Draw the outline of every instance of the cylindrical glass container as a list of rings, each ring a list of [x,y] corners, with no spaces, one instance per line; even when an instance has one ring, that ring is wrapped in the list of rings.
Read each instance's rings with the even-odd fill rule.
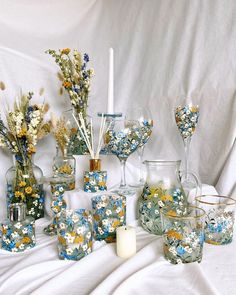
[[[15,203],[9,205],[9,219],[4,222],[1,229],[2,233],[2,249],[12,252],[22,252],[35,246],[35,222],[34,218],[26,215],[26,204],[22,203]]]
[[[107,184],[106,186],[107,180],[107,171],[101,171],[101,160],[99,159],[90,159],[90,171],[85,171],[84,174],[84,191],[87,192],[91,192],[106,191],[107,189]]]
[[[104,240],[107,242],[112,242],[116,241],[116,227],[122,226],[126,224],[126,197],[119,195],[112,195],[106,194],[108,195],[98,195],[92,198],[93,225],[94,233],[94,238],[97,240]]]
[[[186,214],[178,214],[175,207],[165,207],[160,210],[161,214],[162,223],[163,231],[163,245],[164,257],[170,262],[174,264],[189,263],[197,261],[197,262],[201,262],[202,258],[202,254],[204,239],[204,231],[205,211],[200,208],[192,206],[188,206]]]
[[[32,157],[23,159],[21,155],[16,155],[14,158],[14,165],[6,171],[7,193],[7,206],[9,209],[9,205],[13,203],[20,203],[18,202],[26,203],[27,209],[27,215],[31,215],[35,220],[44,216],[44,210],[45,194],[43,188],[43,172],[38,166],[34,165]]]
[[[205,242],[211,244],[215,245],[219,245],[228,244],[232,242],[233,238],[233,233],[235,214],[235,210],[236,200],[230,197],[214,195],[204,195],[196,198],[197,205],[202,208],[206,211],[205,232]]]
[[[76,165],[76,161],[72,154],[68,154],[67,149],[64,149],[63,152],[58,148],[57,149],[57,153],[53,160],[53,173],[54,177],[62,177],[66,179],[66,184],[63,188],[67,191],[75,189],[75,177]]]
[[[92,249],[92,216],[90,211],[83,209],[78,209],[76,210],[62,210],[58,220],[57,232],[58,236],[58,244],[59,258],[69,260],[79,260],[90,253],[91,253]]]

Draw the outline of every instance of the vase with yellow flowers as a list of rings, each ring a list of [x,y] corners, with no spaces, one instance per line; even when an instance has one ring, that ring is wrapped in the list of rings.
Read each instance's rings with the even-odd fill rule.
[[[75,189],[75,179],[76,161],[70,151],[70,145],[71,139],[74,135],[74,132],[70,125],[70,122],[66,120],[63,116],[58,119],[52,113],[51,118],[51,124],[52,132],[55,138],[57,146],[56,148],[57,150],[56,155],[53,160],[53,177],[63,177],[66,181],[63,189],[67,191]]]
[[[48,122],[44,122],[44,116],[48,109],[49,108],[47,104],[37,105],[39,104],[31,104],[33,93],[30,92],[26,95],[21,95],[20,100],[15,102],[13,110],[8,112],[6,119],[6,125],[0,117],[0,146],[8,148],[12,152],[14,159],[14,166],[9,169],[6,174],[7,188],[7,204],[8,206],[13,203],[26,203],[27,211],[27,215],[31,215],[35,220],[44,216],[44,202],[43,179],[43,174],[41,169],[34,164],[33,157],[36,151],[36,145],[39,139],[40,139],[50,132],[50,125]]]
[[[88,133],[90,129],[89,122],[87,122],[87,115],[88,101],[90,90],[91,79],[94,74],[94,70],[92,68],[88,69],[89,58],[88,54],[82,54],[76,49],[72,51],[70,48],[65,48],[57,51],[49,49],[46,53],[50,54],[54,59],[60,70],[58,77],[61,82],[60,94],[62,95],[65,90],[69,96],[70,100],[73,110],[67,111],[67,115],[70,114],[70,118],[73,123],[74,121],[74,114],[78,120],[81,113],[85,121],[85,125]],[[77,127],[77,131],[76,135],[71,139],[72,143],[71,146],[73,154],[81,155],[85,154],[89,154],[89,151],[84,140],[79,131]]]

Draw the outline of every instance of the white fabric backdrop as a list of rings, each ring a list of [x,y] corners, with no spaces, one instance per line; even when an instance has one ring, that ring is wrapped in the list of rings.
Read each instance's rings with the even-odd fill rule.
[[[236,195],[236,144],[235,140],[236,134],[236,50],[236,2],[232,0],[191,0],[66,0],[43,0],[39,1],[25,0],[0,0],[0,80],[6,84],[6,91],[0,92],[1,114],[6,105],[12,105],[16,93],[21,86],[24,91],[33,90],[37,95],[40,88],[44,87],[46,101],[50,102],[51,110],[59,114],[70,107],[69,98],[58,94],[59,82],[56,76],[58,69],[51,57],[43,52],[49,48],[56,49],[67,47],[76,48],[89,54],[96,74],[93,80],[90,101],[90,114],[106,110],[108,54],[108,47],[113,46],[115,53],[115,107],[117,111],[123,111],[125,107],[135,104],[148,105],[152,110],[155,126],[153,134],[146,148],[145,157],[151,159],[157,158],[174,159],[183,157],[183,146],[174,121],[173,110],[175,98],[181,94],[191,95],[196,93],[200,100],[200,118],[199,125],[192,141],[191,152],[191,168],[200,175],[202,182],[215,185],[219,193]],[[55,144],[49,135],[39,144],[36,161],[46,174],[50,174],[52,159],[55,152]],[[5,182],[4,177],[6,170],[12,163],[9,153],[0,150],[0,221],[5,216]],[[223,276],[215,278],[216,283],[223,279],[229,283],[225,294],[234,293],[235,288],[224,274],[233,273],[228,260],[235,253],[233,243],[221,258],[220,268],[226,264]],[[119,179],[117,171],[119,163],[115,156],[104,159],[103,167],[109,172],[109,184],[117,183]],[[156,242],[152,243],[152,237],[141,232],[140,248],[147,244],[146,253],[140,253],[141,258],[150,256],[150,262],[157,258],[150,249],[156,249]],[[85,157],[77,157],[77,179],[81,182],[82,172],[88,163]],[[55,242],[49,248],[45,247],[45,259],[56,259]],[[202,271],[208,264],[210,274],[216,272],[219,267],[204,260]],[[214,257],[219,256],[218,248],[211,248],[207,255],[214,261]],[[136,159],[134,154],[129,161],[128,178],[131,179],[131,170]],[[194,272],[189,272],[189,268],[182,267],[183,277]],[[137,281],[142,282],[142,272],[136,275],[134,287]],[[213,286],[209,286],[208,294],[217,293]],[[116,293],[124,294],[125,282]],[[12,283],[3,285],[6,291]],[[24,270],[27,277],[31,268]],[[117,268],[116,259],[112,267]],[[200,286],[196,294],[202,293]],[[107,251],[114,251],[111,245]],[[150,286],[155,282],[150,278]],[[113,252],[109,259],[114,260]],[[202,278],[203,272],[196,275]],[[171,280],[168,275],[166,284]],[[166,273],[170,267],[166,265]],[[11,277],[11,272],[5,275]],[[19,282],[22,277],[20,271]]]

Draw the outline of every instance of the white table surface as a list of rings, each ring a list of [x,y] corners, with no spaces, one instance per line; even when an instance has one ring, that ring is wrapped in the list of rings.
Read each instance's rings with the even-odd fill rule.
[[[59,260],[57,250],[57,237],[47,237],[43,232],[43,228],[50,222],[48,218],[39,219],[36,223],[36,232],[37,246],[27,252],[15,254],[0,250],[0,295],[47,294],[53,295],[76,294],[94,294],[98,295],[115,294],[143,294],[205,294],[236,294],[236,256],[235,251],[236,241],[226,246],[216,246],[205,244],[202,263],[193,263],[186,265],[172,265],[163,258],[162,251],[162,238],[145,232],[138,224],[135,218],[134,210],[137,197],[129,197],[127,204],[127,215],[128,223],[136,226],[137,238],[137,254],[128,259],[123,259],[116,256],[115,243],[95,242],[92,253],[78,262]],[[67,193],[65,197],[72,208],[82,205],[89,208],[91,195],[75,192]],[[213,187],[203,186],[203,193],[212,193],[216,192]]]

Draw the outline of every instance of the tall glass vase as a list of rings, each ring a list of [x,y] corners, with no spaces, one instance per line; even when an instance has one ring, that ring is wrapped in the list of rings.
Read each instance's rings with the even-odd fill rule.
[[[9,208],[9,205],[13,203],[26,203],[27,211],[27,215],[31,215],[34,219],[38,219],[44,216],[44,207],[45,195],[43,189],[43,172],[38,166],[34,165],[33,158],[31,157],[24,158],[20,155],[15,155],[14,160],[14,165],[6,171],[7,193],[7,208]]]

